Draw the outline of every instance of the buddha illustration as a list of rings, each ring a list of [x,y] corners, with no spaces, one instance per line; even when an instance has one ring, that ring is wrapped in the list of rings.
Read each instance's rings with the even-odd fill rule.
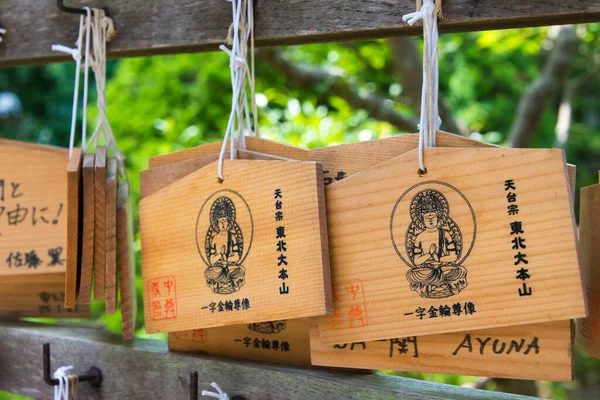
[[[449,215],[450,210],[448,202],[442,193],[433,189],[426,189],[417,193],[410,203],[410,215],[412,222],[408,228],[406,236],[406,249],[412,265],[406,276],[411,289],[424,298],[443,298],[455,295],[467,286],[467,269],[458,263],[462,250],[462,236],[459,227]]]
[[[280,332],[286,328],[286,320],[278,320],[276,321],[256,323],[252,323],[248,324],[248,329],[259,333],[266,334],[274,334]]]
[[[236,221],[236,210],[233,201],[224,195],[216,199],[212,204],[209,216],[210,220],[210,226],[206,235],[206,253],[209,266],[205,271],[207,284],[215,294],[230,294],[239,290],[245,284],[245,268],[239,264],[243,253],[243,237],[241,229]]]

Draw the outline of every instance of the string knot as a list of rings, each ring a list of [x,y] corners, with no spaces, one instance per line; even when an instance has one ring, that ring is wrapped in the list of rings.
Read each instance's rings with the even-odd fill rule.
[[[428,16],[434,17],[433,16],[436,10],[436,7],[432,0],[425,0],[420,10],[416,11],[416,12],[405,15],[402,18],[404,22],[412,26],[419,21],[424,19]]]
[[[201,393],[202,396],[211,397],[216,398],[220,400],[231,400],[228,396],[221,388],[217,383],[214,382],[209,385],[212,387],[218,392],[216,393],[212,392],[203,390]]]

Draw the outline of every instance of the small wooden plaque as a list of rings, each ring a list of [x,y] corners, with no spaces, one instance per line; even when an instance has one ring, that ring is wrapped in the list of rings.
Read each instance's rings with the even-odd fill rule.
[[[169,350],[192,352],[197,352],[234,358],[286,364],[307,366],[311,366],[308,322],[308,318],[283,320],[276,321],[227,326],[217,328],[199,329],[169,333]]]
[[[95,242],[94,238],[95,228],[95,180],[94,176],[95,154],[85,154],[83,158],[82,177],[83,175],[83,226],[81,266],[81,273],[79,297],[79,304],[89,304],[91,299],[92,280],[94,256],[94,246]]]
[[[600,183],[586,187],[580,189],[580,194],[579,245],[584,288],[589,309],[589,316],[578,320],[577,325],[577,345],[588,353],[600,359],[600,232]]]
[[[79,287],[79,283],[81,270],[82,204],[83,199],[82,188],[82,148],[74,148],[67,167],[67,234],[66,253],[65,298],[65,307],[70,308],[75,308]]]
[[[13,318],[22,317],[57,318],[88,318],[90,314],[88,305],[77,304],[73,309],[64,307],[65,295],[64,290],[65,272],[53,272],[44,274],[10,275],[0,277],[0,317],[9,317]]]
[[[107,314],[114,314],[116,310],[117,296],[117,201],[117,159],[113,157],[107,160],[106,175],[106,192],[105,233],[106,269],[106,304],[105,306]]]
[[[245,136],[246,145],[246,149],[255,152],[269,154],[295,160],[304,161],[308,161],[308,150],[258,137]],[[222,141],[203,145],[171,153],[149,158],[149,168],[153,168],[178,162],[220,153],[222,145]],[[227,148],[230,148],[228,143]]]
[[[417,150],[412,151],[327,187],[327,200],[334,311],[331,317],[319,319],[322,341],[327,344],[375,340],[401,336],[413,336],[560,320],[582,316],[585,312],[573,227],[574,223],[563,153],[557,150],[497,149],[450,149],[436,148],[426,150],[426,161],[431,170],[423,178],[417,174]],[[421,214],[440,211],[431,223],[439,235],[426,240],[422,232],[428,232]],[[393,303],[398,312],[392,315],[388,312]],[[442,243],[443,249],[431,244]]]
[[[106,200],[106,172],[107,152],[105,146],[100,146],[95,149],[94,179],[95,181],[94,198],[95,206],[94,241],[94,300],[99,301],[104,300],[105,296],[106,262]]]
[[[135,325],[137,313],[136,279],[135,258],[133,250],[133,224],[131,216],[131,205],[129,184],[124,181],[118,182],[117,206],[117,231],[119,288],[121,300],[122,328],[122,336],[126,339],[132,340],[135,332]]]
[[[64,272],[66,263],[67,225],[67,182],[65,173],[69,160],[67,149],[17,142],[9,140],[0,140],[0,276],[11,275],[26,275]]]
[[[174,331],[322,315],[330,311],[330,296],[328,276],[327,237],[325,222],[322,169],[313,162],[225,160],[224,165],[225,182],[217,181],[217,161],[195,172],[142,200],[140,208],[146,326],[147,332]],[[225,235],[220,234],[220,229],[224,229]]]
[[[540,324],[513,326],[509,327],[434,335],[403,337],[385,340],[328,345],[322,344],[315,319],[311,319],[310,340],[312,364],[316,365],[334,367],[453,374],[519,379],[545,380],[571,382],[573,378],[572,371],[573,356],[572,347],[572,321],[557,321]]]

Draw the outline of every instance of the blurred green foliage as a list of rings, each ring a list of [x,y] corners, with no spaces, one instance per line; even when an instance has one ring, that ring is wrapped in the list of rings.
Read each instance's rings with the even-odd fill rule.
[[[139,203],[139,173],[148,167],[149,157],[215,141],[223,137],[231,102],[231,93],[228,58],[223,52],[125,59],[109,62],[107,90],[108,114],[119,145],[124,154],[132,185],[134,205]],[[506,145],[517,106],[523,92],[539,74],[551,48],[547,28],[525,29],[442,35],[440,39],[440,90],[455,119],[473,138],[501,145]],[[256,90],[261,134],[265,137],[308,148],[380,138],[403,133],[387,123],[370,118],[366,111],[354,109],[342,99],[329,93],[327,83],[313,87],[293,88],[282,74],[261,61],[258,53]],[[74,67],[71,63],[44,66],[12,68],[0,71],[0,90],[17,94],[22,104],[23,112],[20,118],[0,118],[0,137],[64,146],[68,146]],[[403,85],[394,74],[391,52],[385,39],[349,43],[332,43],[290,47],[281,50],[291,61],[322,67],[330,73],[344,76],[358,93],[377,93],[399,113],[416,116],[403,94]],[[600,166],[600,80],[596,78],[577,92],[573,106],[573,121],[566,149],[568,161],[577,165],[577,188],[596,183]],[[600,384],[600,362],[577,351],[576,360],[576,383],[570,384],[541,382],[541,395],[554,398],[580,398],[587,388]],[[600,24],[590,24],[577,27],[582,44],[570,76],[575,77],[583,74],[597,48]],[[555,141],[555,128],[561,92],[550,100],[532,144],[536,147],[551,147]],[[92,303],[93,321],[70,322],[97,326],[120,334],[120,313],[106,316],[102,303]],[[411,373],[402,375],[460,385],[475,381],[472,377]],[[139,236],[137,232],[136,247],[138,301],[142,305],[141,265]],[[142,307],[139,307],[137,336],[144,336]],[[93,128],[97,111],[92,105],[87,126]],[[92,87],[91,102],[96,98]]]

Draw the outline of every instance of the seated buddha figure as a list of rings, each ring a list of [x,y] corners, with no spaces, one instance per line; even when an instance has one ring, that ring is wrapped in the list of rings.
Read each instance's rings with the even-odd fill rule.
[[[463,289],[467,286],[467,271],[465,267],[459,264],[462,246],[462,237],[459,227],[449,215],[449,205],[447,200],[441,192],[433,189],[426,189],[417,193],[411,202],[410,209],[410,214],[412,222],[409,226],[406,237],[406,249],[413,267],[406,274],[411,289],[419,293],[422,298],[443,298],[458,294]]]
[[[205,272],[206,282],[213,292],[219,294],[229,294],[237,291],[245,284],[245,268],[239,264],[243,253],[243,237],[241,229],[236,221],[236,210],[233,201],[224,195],[213,201],[210,212],[210,225],[206,235],[206,252],[209,265]]]

